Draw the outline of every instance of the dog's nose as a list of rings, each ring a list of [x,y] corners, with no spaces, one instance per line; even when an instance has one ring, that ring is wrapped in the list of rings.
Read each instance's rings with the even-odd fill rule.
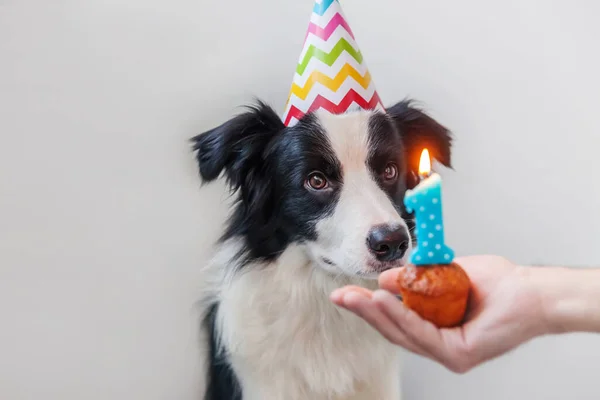
[[[402,258],[408,249],[409,245],[409,236],[406,228],[402,227],[394,227],[387,225],[381,225],[375,227],[370,231],[367,239],[367,243],[370,250],[376,257],[380,261],[392,261]]]

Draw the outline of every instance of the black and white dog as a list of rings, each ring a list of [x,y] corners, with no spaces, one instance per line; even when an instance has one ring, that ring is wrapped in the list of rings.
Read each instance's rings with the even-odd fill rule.
[[[403,207],[404,192],[418,183],[417,170],[421,150],[426,146],[434,159],[449,167],[451,142],[450,132],[407,100],[384,111],[355,110],[342,115],[334,115],[321,111],[308,114],[292,127],[287,127],[270,107],[261,102],[227,122],[192,139],[203,182],[215,180],[223,173],[236,196],[232,215],[212,260],[205,268],[206,284],[204,325],[207,335],[207,377],[206,400],[395,400],[400,398],[399,358],[396,348],[360,318],[332,304],[328,298],[334,289],[349,284],[375,289],[377,276],[384,270],[404,264],[415,239],[411,234],[414,223]]]

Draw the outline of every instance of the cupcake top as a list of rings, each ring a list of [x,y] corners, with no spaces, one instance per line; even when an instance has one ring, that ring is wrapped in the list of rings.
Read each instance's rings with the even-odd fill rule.
[[[464,270],[456,263],[442,265],[438,264],[429,266],[419,266],[409,265],[403,269],[402,273],[398,276],[398,282],[401,287],[406,290],[428,296],[436,297],[452,293],[460,294],[469,292],[470,286],[470,281]]]

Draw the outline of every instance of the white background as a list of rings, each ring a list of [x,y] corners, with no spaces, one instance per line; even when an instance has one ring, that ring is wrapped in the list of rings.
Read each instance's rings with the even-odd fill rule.
[[[311,1],[241,0],[0,0],[0,397],[4,400],[110,400],[197,399],[199,386],[195,308],[200,268],[226,214],[221,184],[200,188],[187,138],[224,121],[258,95],[282,111],[311,11]],[[488,2],[472,0],[345,0],[345,11],[386,105],[410,95],[422,101],[428,110],[456,133],[455,171],[443,171],[448,241],[460,253],[500,253],[522,263],[600,265],[597,241],[600,236],[599,187],[595,158],[600,144],[600,58],[598,50],[600,3],[592,0],[511,0]],[[403,377],[406,400],[466,399],[599,399],[600,389],[597,382],[600,338],[590,334],[539,339],[506,356],[460,377],[415,356],[407,357]]]

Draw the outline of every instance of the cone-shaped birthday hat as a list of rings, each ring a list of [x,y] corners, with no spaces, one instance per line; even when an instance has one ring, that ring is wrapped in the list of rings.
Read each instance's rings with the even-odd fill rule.
[[[340,4],[338,0],[316,0],[314,6],[304,44],[295,73],[292,86],[283,117],[283,121],[286,126],[293,125],[308,112],[322,108],[334,114],[344,113],[350,108],[357,106],[363,109],[384,109],[354,36],[347,22]]]

